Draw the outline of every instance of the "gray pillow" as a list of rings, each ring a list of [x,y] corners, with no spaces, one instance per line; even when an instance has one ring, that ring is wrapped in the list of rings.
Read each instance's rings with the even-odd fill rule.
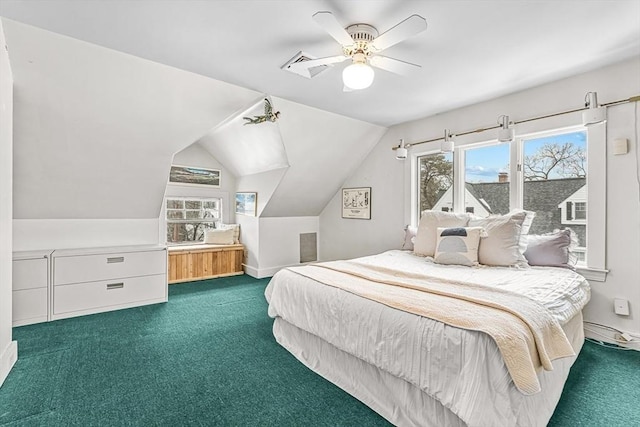
[[[506,215],[469,220],[469,227],[479,226],[485,229],[487,236],[482,238],[479,245],[478,258],[480,264],[492,266],[511,266],[526,267],[527,263],[520,249],[520,241],[522,225],[526,215],[524,211]]]
[[[408,225],[405,229],[405,237],[403,245],[402,244],[402,249],[407,250],[413,251],[414,249],[414,239],[417,233],[417,227],[416,227]]]
[[[563,230],[559,230],[543,235],[527,235],[527,250],[523,253],[530,266],[548,266],[575,269],[574,265],[575,261],[571,253],[571,249],[573,241],[571,231],[567,229]]]

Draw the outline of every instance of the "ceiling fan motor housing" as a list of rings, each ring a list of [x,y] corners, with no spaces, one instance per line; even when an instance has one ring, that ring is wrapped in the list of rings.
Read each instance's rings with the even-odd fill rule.
[[[354,41],[353,46],[343,46],[344,55],[351,56],[360,52],[367,56],[371,54],[370,47],[370,42],[374,40],[379,34],[376,28],[367,24],[355,24],[349,26],[345,29]]]

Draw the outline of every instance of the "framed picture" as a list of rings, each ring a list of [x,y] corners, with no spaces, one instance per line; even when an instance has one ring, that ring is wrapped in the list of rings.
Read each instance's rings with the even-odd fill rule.
[[[236,214],[239,214],[251,216],[257,216],[257,192],[240,192],[236,193],[235,206],[235,210]]]
[[[169,181],[170,183],[203,185],[215,187],[220,187],[221,174],[220,170],[199,168],[186,166],[172,165],[171,167]]]
[[[361,219],[371,219],[371,187],[363,187],[359,188],[342,188],[342,218]]]

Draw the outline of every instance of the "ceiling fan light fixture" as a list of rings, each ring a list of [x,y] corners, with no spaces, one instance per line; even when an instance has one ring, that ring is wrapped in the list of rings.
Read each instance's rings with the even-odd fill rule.
[[[353,63],[344,69],[342,75],[344,85],[353,90],[365,89],[372,85],[375,75],[374,70],[366,63],[366,56],[362,53],[356,53],[353,57]]]

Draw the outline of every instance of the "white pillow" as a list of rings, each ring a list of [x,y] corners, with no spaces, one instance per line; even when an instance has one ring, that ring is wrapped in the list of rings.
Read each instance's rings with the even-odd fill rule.
[[[204,244],[210,244],[229,245],[234,244],[234,230],[230,228],[225,230],[219,229],[205,230]]]
[[[425,256],[434,256],[436,248],[436,235],[438,227],[448,228],[457,227],[466,227],[470,217],[467,213],[456,213],[428,210],[423,212],[414,241],[414,253]]]
[[[500,216],[477,219],[473,219],[469,221],[469,227],[483,227],[486,232],[486,237],[482,238],[479,245],[478,257],[480,264],[495,266],[526,266],[527,262],[520,249],[520,239],[523,221],[525,220],[525,212],[516,213]]]
[[[234,244],[239,244],[240,242],[239,238],[240,234],[240,224],[220,224],[218,228],[222,230],[231,229],[234,231],[233,236]]]
[[[519,209],[514,209],[509,213],[505,215],[510,216],[517,216],[522,213],[524,213],[525,217],[521,224],[521,230],[519,242],[520,251],[523,255],[527,248],[527,241],[526,236],[529,232],[531,226],[536,214],[536,212]]]
[[[473,266],[478,264],[478,249],[481,235],[483,231],[483,227],[469,227],[447,228],[437,227],[437,243],[434,261],[440,264],[451,264],[458,265]]]

